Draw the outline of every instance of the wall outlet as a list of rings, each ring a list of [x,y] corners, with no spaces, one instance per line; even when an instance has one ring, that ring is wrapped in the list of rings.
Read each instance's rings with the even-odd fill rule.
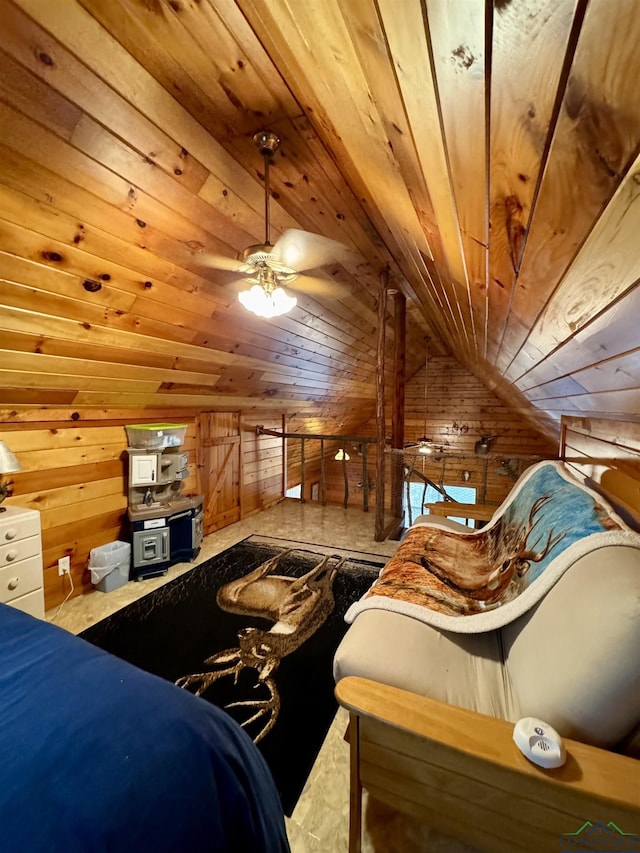
[[[58,575],[60,576],[70,573],[70,556],[66,556],[58,559]]]

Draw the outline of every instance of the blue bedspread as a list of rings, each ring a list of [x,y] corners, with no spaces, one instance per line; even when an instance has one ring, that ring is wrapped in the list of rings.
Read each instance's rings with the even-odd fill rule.
[[[245,732],[222,711],[163,680],[143,672],[56,627],[0,604],[0,849],[5,853],[118,851],[246,853],[280,853],[288,850],[279,798],[264,760]]]

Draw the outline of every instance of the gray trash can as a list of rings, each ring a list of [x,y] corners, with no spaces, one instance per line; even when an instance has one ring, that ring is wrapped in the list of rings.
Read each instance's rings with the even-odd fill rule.
[[[131,557],[131,542],[114,541],[90,550],[89,567],[91,575],[91,580],[97,590],[104,592],[110,592],[121,586],[129,580]]]

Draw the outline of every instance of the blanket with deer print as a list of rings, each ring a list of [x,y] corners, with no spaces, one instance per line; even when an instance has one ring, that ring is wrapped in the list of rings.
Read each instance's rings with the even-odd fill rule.
[[[437,520],[412,527],[369,591],[348,610],[345,618],[349,623],[363,610],[374,608],[393,610],[420,620],[440,629],[460,633],[477,633],[496,629],[519,617],[540,600],[576,560],[598,548],[617,544],[640,548],[640,534],[633,532],[600,495],[578,482],[566,472],[560,462],[541,462],[525,471],[487,525],[479,531],[453,532]]]

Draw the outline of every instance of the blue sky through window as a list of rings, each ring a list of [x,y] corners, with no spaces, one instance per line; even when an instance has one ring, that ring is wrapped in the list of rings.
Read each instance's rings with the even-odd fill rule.
[[[410,521],[414,521],[418,515],[424,514],[423,504],[439,502],[445,498],[431,486],[427,485],[426,491],[423,483],[410,483],[410,494],[411,514],[409,508],[405,508],[405,526],[410,526]],[[455,500],[462,503],[476,503],[476,491],[474,487],[444,484],[444,490]],[[466,524],[466,518],[455,517],[453,520]]]

